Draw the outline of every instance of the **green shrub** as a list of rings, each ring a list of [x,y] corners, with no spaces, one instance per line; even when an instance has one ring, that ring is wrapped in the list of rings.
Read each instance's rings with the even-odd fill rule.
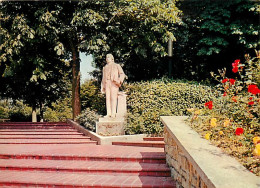
[[[15,122],[27,122],[32,120],[31,113],[32,115],[32,109],[21,101],[16,100],[13,105],[10,101],[9,106],[9,117],[10,121]]]
[[[96,123],[101,116],[95,111],[90,109],[91,108],[89,108],[85,109],[79,116],[78,115],[76,119],[80,124],[81,125],[92,131],[95,131],[96,129]]]
[[[8,104],[9,102],[5,100],[0,100],[0,119],[8,119],[9,117],[9,111]]]
[[[184,83],[178,83],[171,80],[164,79],[160,80],[156,80],[148,82],[143,82],[128,84],[125,86],[128,96],[127,98],[128,114],[126,132],[128,134],[144,133],[153,134],[161,134],[163,127],[160,121],[160,116],[178,115],[180,116],[187,115],[187,108],[202,108],[205,102],[212,99],[213,96],[211,87],[198,84]]]
[[[52,108],[46,108],[46,110],[44,112],[44,121],[55,122],[61,121],[65,122],[67,118],[68,119],[71,119],[72,117],[71,99],[68,97],[65,98],[57,101],[58,102],[52,103]]]

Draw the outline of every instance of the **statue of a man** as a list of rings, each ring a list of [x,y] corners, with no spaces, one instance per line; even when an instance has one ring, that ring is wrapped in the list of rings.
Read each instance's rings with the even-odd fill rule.
[[[103,74],[101,86],[101,92],[106,94],[106,103],[107,115],[104,117],[109,117],[116,118],[117,100],[119,88],[123,82],[125,77],[125,75],[120,65],[115,63],[114,60],[114,58],[112,54],[107,54],[106,56],[106,60],[107,64],[103,67]]]

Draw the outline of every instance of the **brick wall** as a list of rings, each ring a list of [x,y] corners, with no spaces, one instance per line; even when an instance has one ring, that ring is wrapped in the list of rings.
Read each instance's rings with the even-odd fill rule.
[[[197,171],[198,167],[194,166],[192,161],[189,161],[182,149],[172,136],[170,132],[170,130],[165,127],[164,128],[164,136],[165,146],[166,160],[171,169],[171,174],[177,184],[177,188],[207,188],[210,186],[207,186],[200,175]],[[212,186],[211,184],[210,187]]]

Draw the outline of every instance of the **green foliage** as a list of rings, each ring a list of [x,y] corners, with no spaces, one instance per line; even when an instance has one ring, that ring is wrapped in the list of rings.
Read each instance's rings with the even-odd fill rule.
[[[254,48],[259,48],[259,32],[260,28],[259,21],[259,6],[256,1],[240,0],[234,0],[225,2],[221,1],[204,0],[202,1],[180,1],[178,4],[179,9],[183,11],[182,20],[182,24],[176,26],[177,28],[174,33],[176,38],[176,41],[173,46],[174,46],[173,56],[175,77],[179,78],[194,79],[199,80],[209,78],[210,76],[209,72],[217,70],[224,67],[228,67],[228,62],[229,62],[236,58],[242,58],[238,55],[241,54],[250,53],[252,56],[254,52]],[[231,69],[227,68],[227,74],[231,76]]]
[[[161,79],[163,80],[156,80],[148,82],[144,82],[129,84],[126,87],[126,91],[128,95],[127,99],[128,113],[127,125],[126,132],[129,134],[144,133],[155,134],[159,134],[162,132],[163,128],[159,118],[160,116],[179,115],[187,115],[187,108],[196,108],[203,107],[203,104],[208,100],[212,99],[213,96],[211,87],[200,85],[185,83],[177,83],[171,80]]]
[[[81,125],[92,131],[95,131],[96,129],[96,123],[101,116],[95,111],[90,109],[91,108],[86,108],[76,119],[80,124]]]
[[[9,117],[10,121],[17,122],[31,121],[32,119],[31,115],[32,113],[32,109],[22,102],[17,100],[14,104],[9,103]]]
[[[51,108],[49,107],[46,108],[44,112],[44,120],[46,121],[53,122],[57,122],[61,121],[65,122],[67,118],[68,119],[71,119],[72,117],[72,115],[71,102],[69,97],[66,97],[66,98],[58,100],[57,102],[53,103],[52,102]]]
[[[89,81],[85,81],[81,86],[81,99],[82,109],[91,108],[89,109],[97,111],[100,114],[106,114],[106,110],[105,95],[101,94],[100,89],[101,87],[99,82],[92,80]]]
[[[9,102],[5,100],[0,100],[0,119],[8,119],[9,117]]]

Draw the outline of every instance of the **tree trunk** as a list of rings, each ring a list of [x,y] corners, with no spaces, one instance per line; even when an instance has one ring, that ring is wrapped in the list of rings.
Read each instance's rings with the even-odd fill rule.
[[[32,122],[37,122],[37,118],[36,109],[36,105],[33,105],[32,108]]]
[[[71,45],[73,59],[72,60],[72,103],[73,117],[73,121],[79,115],[81,111],[80,94],[80,65],[79,52],[77,49],[76,45],[71,41],[70,43]]]

